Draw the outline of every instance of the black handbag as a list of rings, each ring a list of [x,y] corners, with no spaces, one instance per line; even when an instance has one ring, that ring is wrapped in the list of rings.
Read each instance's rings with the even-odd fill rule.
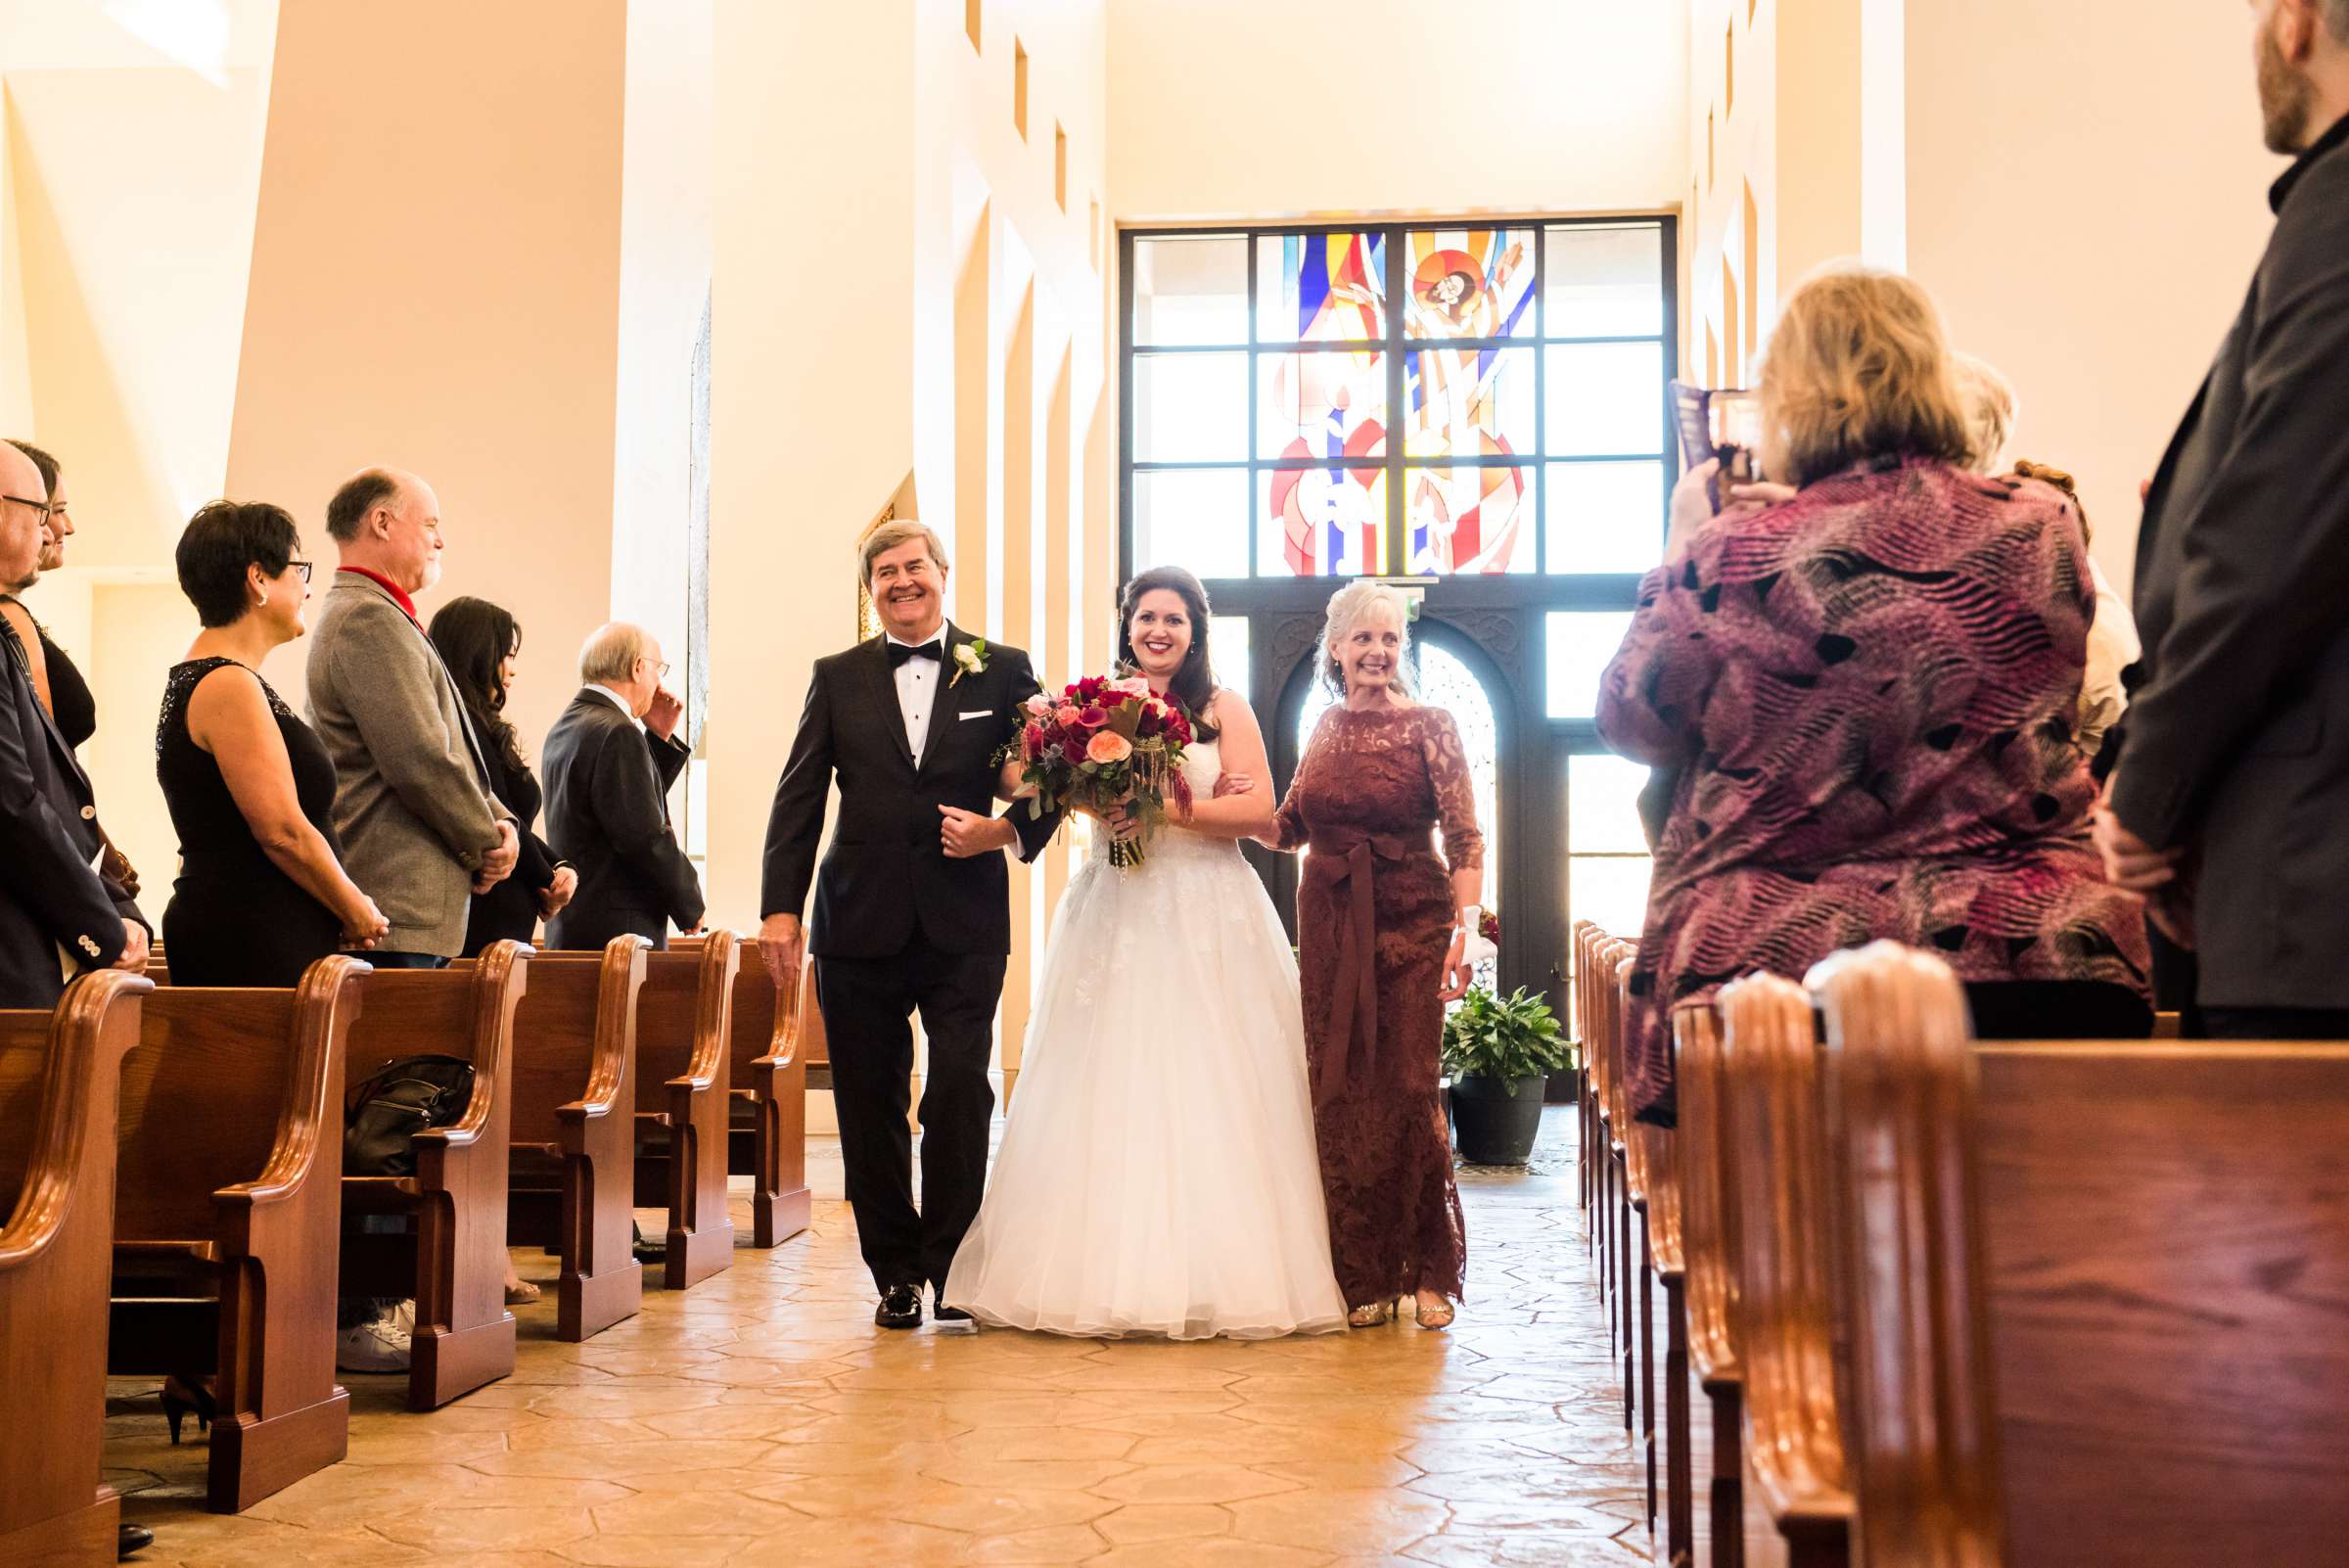
[[[420,1130],[453,1125],[462,1115],[472,1097],[475,1070],[471,1063],[450,1056],[427,1055],[395,1060],[362,1083],[348,1098],[345,1146],[345,1175],[409,1176],[417,1170],[412,1136]]]

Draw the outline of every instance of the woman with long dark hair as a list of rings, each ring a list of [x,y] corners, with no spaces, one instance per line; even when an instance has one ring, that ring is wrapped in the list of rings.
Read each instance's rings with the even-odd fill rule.
[[[1082,1336],[1261,1337],[1342,1328],[1347,1311],[1332,1273],[1308,1088],[1296,967],[1277,915],[1235,841],[1272,830],[1269,787],[1214,798],[1219,777],[1266,775],[1263,733],[1243,697],[1217,685],[1208,653],[1210,603],[1191,574],[1165,567],[1138,576],[1121,594],[1120,656],[1130,672],[1192,715],[1194,740],[1181,762],[1193,799],[1188,809],[1169,801],[1170,818],[1138,867],[1119,868],[1098,852],[1072,878],[1057,914],[1029,1029],[1017,1099],[980,1213],[954,1260],[942,1299],[990,1323]],[[1102,824],[1111,834],[1133,831],[1115,811]]]
[[[511,613],[487,600],[467,596],[451,600],[434,615],[428,631],[462,700],[489,769],[491,792],[514,811],[522,840],[516,873],[472,899],[464,955],[475,956],[493,942],[508,938],[529,945],[541,918],[550,918],[569,901],[576,886],[576,873],[533,831],[542,804],[542,790],[521,750],[519,733],[504,713],[522,644],[520,626]]]

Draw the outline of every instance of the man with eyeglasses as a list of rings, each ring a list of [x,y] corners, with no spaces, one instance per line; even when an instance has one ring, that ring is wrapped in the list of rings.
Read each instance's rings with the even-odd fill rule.
[[[641,626],[613,622],[589,636],[579,656],[581,690],[549,732],[542,751],[549,843],[578,873],[577,889],[571,902],[547,925],[547,945],[554,948],[599,950],[616,935],[634,933],[663,948],[671,922],[683,934],[700,929],[706,905],[697,875],[675,840],[666,798],[690,757],[690,745],[678,732],[683,707],[662,684],[668,671],[658,641]]]
[[[102,880],[95,866],[103,847],[91,783],[35,693],[26,650],[9,622],[0,618],[0,1008],[53,1007],[69,981],[82,971],[113,967],[138,974],[145,968],[150,944],[147,923],[133,901]],[[41,474],[31,460],[13,445],[0,441],[0,581],[17,582],[32,575],[46,539],[50,508]]]

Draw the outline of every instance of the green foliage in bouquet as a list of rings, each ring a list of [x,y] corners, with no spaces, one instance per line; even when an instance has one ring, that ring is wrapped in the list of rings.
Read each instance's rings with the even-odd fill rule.
[[[1563,1072],[1571,1063],[1571,1045],[1560,1038],[1559,1026],[1543,992],[1529,995],[1522,986],[1504,998],[1483,985],[1472,986],[1446,1020],[1442,1048],[1443,1066],[1453,1078],[1472,1077],[1516,1080]]]

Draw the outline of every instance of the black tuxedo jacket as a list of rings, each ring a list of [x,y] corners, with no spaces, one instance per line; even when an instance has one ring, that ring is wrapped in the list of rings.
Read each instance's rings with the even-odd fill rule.
[[[952,651],[977,640],[950,624],[921,764],[915,766],[883,636],[816,662],[798,732],[773,801],[764,851],[761,914],[800,914],[812,877],[815,895],[808,951],[818,957],[889,957],[903,950],[917,932],[942,952],[1009,954],[1008,869],[999,853],[950,860],[941,847],[942,805],[991,815],[999,772],[992,756],[1023,727],[1014,711],[1039,689],[1026,652],[990,643],[983,672],[957,674]],[[1024,861],[1041,852],[1058,825],[1055,813],[1032,819],[1028,802],[1009,807]],[[837,778],[840,804],[833,839],[816,875],[827,790]]]
[[[573,900],[547,924],[548,945],[559,948],[599,949],[617,935],[634,932],[661,945],[669,922],[684,930],[700,925],[706,904],[698,878],[675,840],[666,806],[666,795],[689,758],[689,748],[673,737],[665,740],[642,730],[615,702],[582,690],[556,722],[543,747],[547,837],[556,853],[574,865],[579,881]]]
[[[110,966],[122,954],[125,919],[148,924],[132,900],[91,868],[102,843],[90,781],[39,702],[12,627],[0,621],[0,1008],[53,1007],[65,988],[58,951],[61,945],[84,970]]]
[[[2200,963],[2199,1000],[2206,1006],[2349,1007],[2349,447],[2341,418],[2349,403],[2349,119],[2295,163],[2271,196],[2279,218],[2242,310],[2162,461],[2148,494],[2137,549],[2134,608],[2145,652],[2129,673],[2133,693],[2108,802],[2123,824],[2157,847],[2195,846],[2202,855],[2194,905]]]

